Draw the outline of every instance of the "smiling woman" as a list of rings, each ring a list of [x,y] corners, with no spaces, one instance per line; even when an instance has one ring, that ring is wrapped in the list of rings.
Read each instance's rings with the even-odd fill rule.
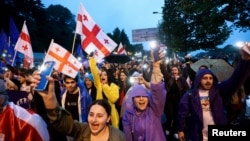
[[[142,85],[136,83],[128,90],[125,98],[123,103],[122,110],[124,110],[124,114],[121,114],[122,118],[123,129],[126,136],[126,140],[129,141],[141,140],[148,141],[164,141],[166,140],[161,123],[161,117],[163,114],[164,105],[166,96],[166,91],[165,86],[163,81],[163,76],[160,69],[160,64],[164,56],[162,53],[158,53],[161,59],[157,61],[154,61],[153,65],[153,69],[150,84],[150,91]],[[154,59],[152,51],[151,57]]]
[[[71,115],[66,111],[60,108],[55,109],[57,110],[52,110],[48,113],[51,121],[53,121],[52,125],[55,129],[60,131],[66,134],[69,133],[68,135],[74,137],[74,140],[95,141],[103,140],[110,141],[125,141],[125,137],[123,133],[118,129],[110,125],[110,121],[111,107],[107,101],[103,99],[101,100],[97,100],[93,101],[89,108],[88,121],[88,123],[86,123],[74,122]],[[72,131],[70,127],[74,127]],[[57,117],[56,121],[53,119]],[[55,115],[59,115],[58,117]]]
[[[48,91],[38,91],[43,100],[46,109],[46,113],[48,117],[48,122],[56,131],[73,138],[73,140],[96,141],[102,140],[113,141],[125,141],[125,137],[123,133],[119,129],[112,126],[109,123],[111,116],[111,107],[108,101],[101,99],[92,102],[89,107],[88,117],[87,122],[80,122],[76,120],[73,120],[71,113],[59,106],[55,93],[55,87],[54,82],[52,77],[47,77],[49,81]],[[33,73],[32,86],[36,87],[40,80],[40,75],[38,71]]]

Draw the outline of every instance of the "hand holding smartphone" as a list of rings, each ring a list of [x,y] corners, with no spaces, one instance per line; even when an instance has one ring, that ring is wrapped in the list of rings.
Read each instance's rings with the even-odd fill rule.
[[[47,78],[46,77],[46,76],[50,76],[54,68],[55,62],[56,61],[47,61],[46,63],[45,61],[41,68],[40,72],[40,76],[41,76],[40,82],[35,89],[37,91],[44,91],[46,89],[48,82]]]
[[[153,50],[154,60],[155,62],[161,59],[159,56],[160,47],[155,47]]]

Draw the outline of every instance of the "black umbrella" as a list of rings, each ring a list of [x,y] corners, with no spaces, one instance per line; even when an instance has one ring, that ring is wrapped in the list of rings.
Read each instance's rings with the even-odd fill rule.
[[[131,57],[130,59],[127,55],[123,54],[110,54],[110,55],[105,57],[104,60],[110,63],[126,63],[130,61],[131,61]]]

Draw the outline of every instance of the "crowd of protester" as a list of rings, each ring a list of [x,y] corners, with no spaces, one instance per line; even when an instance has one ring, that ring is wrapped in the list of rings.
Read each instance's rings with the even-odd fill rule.
[[[105,62],[101,67],[91,55],[88,59],[89,66],[82,66],[77,76],[73,78],[54,70],[49,78],[49,83],[45,91],[34,91],[34,87],[39,83],[40,77],[38,69],[23,69],[25,68],[16,69],[7,64],[8,69],[1,75],[0,88],[0,133],[5,140],[28,140],[61,141],[86,140],[93,141],[97,140],[122,141],[152,141],[157,140],[162,141],[166,140],[170,141],[190,139],[197,141],[207,140],[208,129],[208,125],[225,124],[250,124],[244,113],[246,105],[244,102],[250,93],[249,89],[250,55],[241,50],[241,55],[235,59],[233,66],[235,71],[226,81],[218,82],[217,78],[207,67],[202,65],[197,72],[193,71],[190,66],[193,63],[188,60],[180,63],[176,58],[167,63],[162,59],[166,56],[163,52],[159,52],[161,60],[155,61],[152,55],[151,60],[131,61],[124,64],[117,64]],[[26,118],[23,122],[27,122],[32,128],[28,127],[24,130],[17,126],[21,121],[20,119],[29,117],[15,113],[15,107],[21,108],[25,109],[26,113],[30,113],[30,122]],[[19,120],[11,120],[19,123],[12,123],[7,117]],[[13,124],[13,128],[7,128],[8,124]],[[17,132],[9,131],[12,129],[18,130]],[[17,98],[20,93],[25,95]],[[13,108],[12,112],[7,110]],[[40,126],[39,130],[35,126]],[[190,81],[186,81],[189,77]],[[34,115],[36,119],[32,119]]]

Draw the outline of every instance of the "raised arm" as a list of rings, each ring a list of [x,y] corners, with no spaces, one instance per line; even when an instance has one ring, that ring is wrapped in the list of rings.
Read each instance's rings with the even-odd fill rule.
[[[49,117],[49,122],[53,127],[56,130],[61,133],[68,135],[73,136],[78,133],[81,128],[84,128],[88,126],[87,124],[83,124],[74,121],[70,113],[61,107],[59,105],[55,94],[55,90],[54,81],[52,77],[47,77],[48,81],[49,79],[48,87],[48,91],[38,91],[39,95],[41,95],[42,99],[43,99],[47,114],[48,119]],[[40,73],[37,71],[33,73],[32,84],[31,83],[32,88],[35,88],[40,81],[41,77],[40,78]]]
[[[250,54],[247,53],[248,52],[250,53],[250,43],[248,42],[249,43],[245,43],[243,48],[240,49],[241,57],[239,61],[239,63],[233,73],[230,78],[224,81],[219,84],[219,89],[220,87],[222,97],[225,99],[227,99],[231,97],[231,95],[239,89],[250,75]]]
[[[153,68],[150,85],[150,89],[152,94],[152,101],[150,103],[151,107],[156,115],[161,116],[163,113],[164,106],[165,102],[166,94],[166,89],[164,84],[165,84],[163,80],[163,75],[160,68],[160,65],[165,55],[166,54],[162,51],[158,53],[161,59],[157,61],[154,61]],[[151,55],[153,59],[154,60],[154,58],[151,51]]]

